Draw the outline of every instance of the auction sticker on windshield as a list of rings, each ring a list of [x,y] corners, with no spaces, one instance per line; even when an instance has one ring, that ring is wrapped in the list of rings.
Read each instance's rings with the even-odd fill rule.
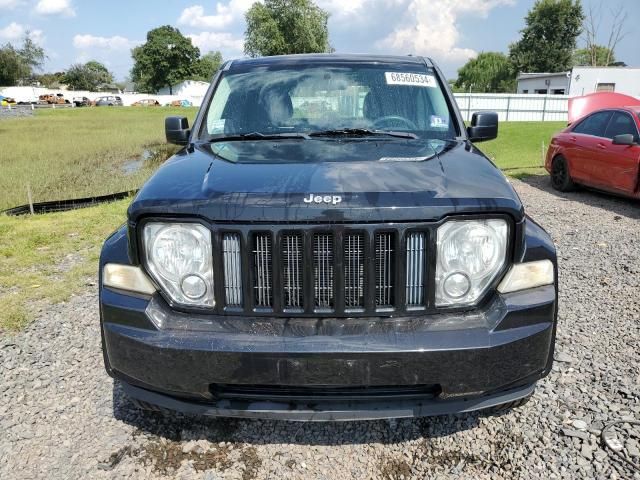
[[[420,86],[424,87],[437,88],[437,84],[434,76],[425,74],[394,72],[385,72],[386,82],[389,85],[397,85]]]

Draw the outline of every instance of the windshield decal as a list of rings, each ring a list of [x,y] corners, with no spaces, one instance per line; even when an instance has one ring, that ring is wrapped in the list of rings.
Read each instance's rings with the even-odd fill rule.
[[[430,127],[433,128],[437,128],[448,129],[449,125],[448,119],[435,115],[431,115],[430,118]]]
[[[437,83],[435,77],[431,75],[414,73],[392,72],[385,72],[385,76],[387,85],[397,85],[416,86],[433,88],[437,88]]]

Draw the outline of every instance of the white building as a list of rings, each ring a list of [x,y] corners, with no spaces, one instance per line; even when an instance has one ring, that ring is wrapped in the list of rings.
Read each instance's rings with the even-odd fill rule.
[[[207,82],[192,80],[186,80],[174,85],[170,88],[166,87],[156,92],[161,95],[169,95],[171,94],[175,96],[193,98],[198,97],[203,98],[210,84]]]
[[[573,68],[571,72],[547,73],[520,73],[517,78],[517,94],[548,94],[553,95],[566,94],[572,97],[582,96],[601,91],[620,93],[640,98],[640,68],[618,67],[595,67],[582,66]]]
[[[557,73],[522,73],[517,76],[517,94],[540,94],[563,95],[568,94],[569,90],[570,78],[571,72],[561,72]]]
[[[603,91],[620,93],[640,98],[640,68],[620,67],[574,67],[571,73],[571,80],[568,94],[573,97]]]

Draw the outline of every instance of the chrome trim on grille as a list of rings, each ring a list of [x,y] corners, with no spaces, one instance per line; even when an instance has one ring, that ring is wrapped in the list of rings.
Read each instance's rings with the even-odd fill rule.
[[[414,232],[408,234],[406,238],[406,305],[412,307],[417,307],[424,306],[424,281],[425,259],[425,234],[421,232]]]
[[[344,250],[344,294],[345,308],[349,309],[360,308],[364,308],[364,282],[365,278],[364,267],[364,234],[345,234],[343,246]]]
[[[333,250],[333,236],[330,234],[314,234],[313,257],[314,281],[314,296],[315,306],[322,309],[330,309],[334,307],[334,273]]]
[[[390,232],[384,232],[375,234],[375,303],[377,307],[393,307],[394,298],[394,276],[395,272],[394,259],[394,235]]]
[[[226,305],[232,307],[242,307],[242,273],[241,258],[240,235],[236,233],[228,233],[223,235],[223,257],[224,279],[224,285]]]
[[[284,301],[283,303],[285,308],[295,308],[300,309],[304,307],[303,296],[303,247],[301,234],[285,234],[282,238],[282,266],[283,276],[282,281],[283,285]]]
[[[273,297],[272,256],[272,244],[270,234],[266,233],[257,233],[254,237],[254,248],[253,248],[255,271],[254,281],[255,303],[256,307],[271,308],[273,304]]]

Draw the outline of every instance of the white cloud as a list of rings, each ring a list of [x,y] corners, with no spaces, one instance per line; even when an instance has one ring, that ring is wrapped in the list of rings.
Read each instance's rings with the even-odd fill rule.
[[[44,41],[44,38],[42,30],[32,29],[25,25],[20,24],[13,22],[0,30],[0,39],[2,39],[11,42],[20,41],[28,33],[29,37],[37,44],[42,45]]]
[[[76,14],[75,10],[72,5],[71,0],[39,0],[35,8],[35,12],[41,15],[57,15],[70,17],[74,17]]]
[[[74,36],[73,41],[73,45],[76,49],[83,50],[92,49],[94,48],[106,50],[126,50],[130,49],[138,43],[121,36],[104,37],[87,34],[83,35],[79,34]]]
[[[361,11],[363,6],[366,4],[367,0],[318,0],[318,6],[327,11],[334,17],[340,18],[352,15]]]
[[[202,33],[186,35],[192,40],[193,44],[199,48],[203,52],[219,50],[225,59],[238,57],[243,55],[244,40],[240,37],[237,37],[230,33],[226,32],[219,33],[211,32],[200,32]]]
[[[24,26],[15,22],[12,22],[4,28],[0,29],[0,38],[8,40],[17,40],[21,38],[24,34],[26,30]]]
[[[178,20],[178,24],[202,30],[219,30],[224,28],[243,19],[245,12],[253,5],[253,0],[230,0],[226,3],[222,2],[218,2],[215,7],[215,14],[211,15],[205,15],[205,8],[201,5],[195,5],[185,8],[182,12]]]
[[[0,0],[0,10],[7,10],[14,9],[23,4],[23,0]]]
[[[449,61],[463,61],[476,56],[477,52],[472,49],[459,46],[460,33],[456,22],[459,16],[465,14],[486,17],[493,8],[502,5],[512,5],[514,0],[411,0],[404,3],[406,7],[406,13],[401,21],[390,34],[377,42],[378,47],[389,49],[397,53],[425,55],[429,55]]]

